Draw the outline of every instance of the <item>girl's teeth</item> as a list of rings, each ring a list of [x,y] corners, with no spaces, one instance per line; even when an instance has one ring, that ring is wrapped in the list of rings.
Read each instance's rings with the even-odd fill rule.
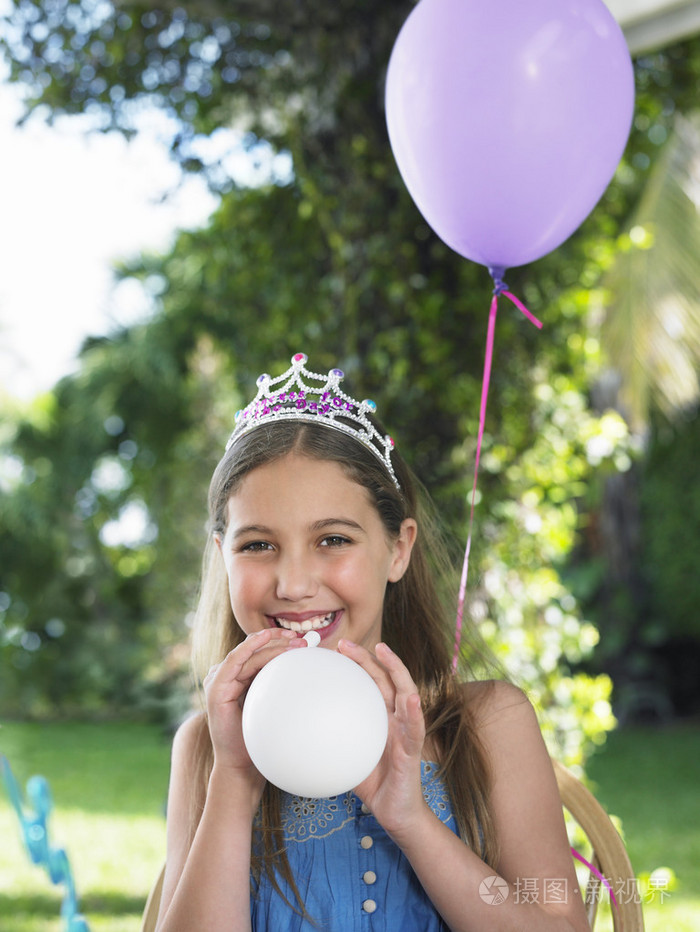
[[[298,632],[307,632],[311,630],[315,630],[326,627],[332,622],[335,616],[334,612],[324,616],[318,616],[306,620],[302,622],[290,621],[282,619],[275,619],[277,624],[285,628]]]

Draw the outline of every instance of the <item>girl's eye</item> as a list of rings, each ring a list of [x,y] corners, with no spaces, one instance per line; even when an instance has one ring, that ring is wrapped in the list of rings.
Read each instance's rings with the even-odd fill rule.
[[[240,547],[240,552],[245,553],[250,553],[265,552],[272,549],[271,545],[264,541],[252,541],[245,544]]]
[[[321,546],[329,548],[339,547],[352,543],[349,539],[340,535],[330,535],[321,540]]]

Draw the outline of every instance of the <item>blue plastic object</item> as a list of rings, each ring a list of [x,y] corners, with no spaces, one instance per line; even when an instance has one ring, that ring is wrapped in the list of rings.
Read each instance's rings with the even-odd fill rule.
[[[0,768],[10,801],[18,816],[25,846],[32,863],[45,868],[52,883],[65,886],[65,894],[61,909],[61,915],[65,923],[65,932],[89,932],[89,927],[85,919],[78,911],[78,901],[68,856],[63,848],[50,845],[47,822],[53,807],[53,803],[48,782],[43,776],[32,776],[26,784],[26,796],[34,812],[25,811],[21,791],[7,759],[4,755],[0,755]]]

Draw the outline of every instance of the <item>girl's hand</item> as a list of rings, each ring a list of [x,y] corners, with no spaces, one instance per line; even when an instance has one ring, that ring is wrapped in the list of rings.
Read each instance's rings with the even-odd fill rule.
[[[421,781],[421,759],[425,737],[425,725],[418,690],[403,662],[383,643],[377,644],[376,657],[364,648],[343,639],[339,643],[339,651],[355,661],[366,670],[378,686],[385,701],[389,722],[388,738],[385,750],[376,768],[355,790],[383,827],[397,842],[405,834],[410,838],[411,826],[422,816],[427,805],[423,797]]]
[[[275,628],[267,628],[251,634],[227,655],[223,661],[210,669],[203,683],[206,699],[208,722],[214,753],[214,765],[243,775],[262,789],[264,780],[252,763],[243,740],[241,723],[243,703],[252,680],[265,664],[289,648],[296,646],[305,646],[303,639],[298,638],[294,632]]]

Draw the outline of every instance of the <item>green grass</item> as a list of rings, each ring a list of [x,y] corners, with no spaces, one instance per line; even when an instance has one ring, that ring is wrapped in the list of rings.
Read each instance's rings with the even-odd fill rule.
[[[623,835],[635,873],[642,879],[645,927],[648,932],[698,932],[700,925],[700,726],[695,722],[660,728],[632,728],[611,733],[604,748],[588,763],[587,773],[596,796],[610,813],[621,820]],[[645,878],[660,867],[670,868],[678,881],[666,894],[644,886]]]
[[[68,849],[82,909],[93,932],[138,932],[144,901],[165,855],[164,805],[167,789],[170,742],[156,729],[139,724],[9,724],[0,728],[0,751],[6,754],[22,787],[34,772],[48,778],[56,806],[50,825],[50,841]],[[663,897],[657,892],[644,906],[646,932],[696,932],[700,927],[700,780],[700,727],[680,725],[664,729],[633,729],[612,733],[606,745],[589,764],[588,772],[597,796],[609,812],[622,820],[624,835],[635,872],[642,878],[661,866],[673,869],[678,885]],[[0,786],[0,924],[2,932],[64,932],[59,917],[61,894],[50,882],[44,871],[30,864],[20,840],[16,818]],[[601,932],[610,928],[604,906],[599,927]]]
[[[31,774],[40,773],[49,780],[55,806],[49,825],[50,843],[67,848],[82,910],[93,932],[138,932],[145,898],[165,855],[164,811],[169,767],[169,741],[156,729],[141,725],[111,724],[7,724],[0,729],[0,751],[6,755],[22,788]],[[63,932],[64,924],[59,920],[62,891],[52,885],[44,870],[31,864],[23,850],[16,815],[9,808],[3,786],[0,793],[0,910],[2,932]]]

